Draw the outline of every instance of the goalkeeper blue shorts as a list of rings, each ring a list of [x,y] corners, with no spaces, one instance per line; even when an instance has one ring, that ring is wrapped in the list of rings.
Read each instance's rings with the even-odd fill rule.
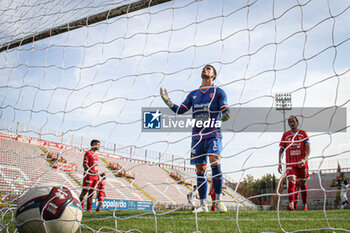
[[[191,165],[206,165],[207,163],[207,157],[213,155],[220,155],[220,154],[222,150],[222,138],[220,137],[214,137],[212,138],[208,138],[200,140],[192,140],[191,151]]]

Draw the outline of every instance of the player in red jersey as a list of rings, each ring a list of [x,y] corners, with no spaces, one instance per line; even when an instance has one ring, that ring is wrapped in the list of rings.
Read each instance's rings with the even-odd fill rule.
[[[105,190],[105,181],[104,181],[106,178],[105,173],[101,173],[100,175],[100,179],[98,184],[97,187],[97,192],[98,206],[96,210],[98,212],[100,211],[101,207],[102,206],[104,201],[104,197],[106,197]]]
[[[97,184],[99,180],[98,170],[97,165],[98,167],[98,158],[96,153],[94,153],[100,149],[100,141],[95,139],[91,141],[90,146],[91,144],[91,149],[85,153],[83,163],[84,172],[83,185],[83,189],[80,195],[80,200],[82,204],[82,210],[83,208],[83,202],[87,193],[88,193],[87,204],[87,212],[91,212],[93,197],[93,193]]]
[[[303,208],[306,212],[307,208],[307,190],[306,181],[309,177],[308,168],[308,158],[310,154],[310,145],[308,136],[306,132],[297,128],[299,123],[297,117],[292,114],[288,119],[288,124],[291,130],[284,133],[280,143],[278,172],[281,173],[282,171],[282,165],[281,160],[284,150],[286,153],[286,173],[288,185],[288,193],[294,193],[295,191],[297,178],[299,181],[299,186],[303,203]],[[294,199],[296,195],[292,194],[293,195],[289,195],[289,201],[290,203],[287,207],[288,210],[294,210]]]

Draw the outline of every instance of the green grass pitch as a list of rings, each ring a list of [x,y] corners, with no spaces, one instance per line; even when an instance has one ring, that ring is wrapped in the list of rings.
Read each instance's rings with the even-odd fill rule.
[[[120,232],[197,232],[213,232],[217,233],[224,232],[305,232],[305,230],[317,229],[312,232],[350,232],[350,210],[330,210],[324,211],[320,210],[298,211],[279,211],[279,216],[277,211],[239,211],[237,216],[237,211],[224,213],[215,212],[194,214],[189,211],[172,211],[166,212],[162,211],[156,213],[141,211],[111,211],[84,213],[82,224],[80,232]],[[9,229],[1,229],[5,232],[15,232],[15,227],[14,223],[10,223]],[[10,222],[10,217],[5,217],[2,224]]]

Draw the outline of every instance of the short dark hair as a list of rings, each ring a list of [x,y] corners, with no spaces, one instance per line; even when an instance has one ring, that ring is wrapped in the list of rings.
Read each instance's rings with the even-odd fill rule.
[[[294,115],[290,115],[288,119],[289,121],[289,119],[293,119],[294,118],[299,125],[299,123],[298,118]]]
[[[97,143],[100,143],[100,141],[96,139],[94,139],[90,142],[90,146],[92,146]]]
[[[214,72],[215,76],[213,80],[215,80],[217,75],[217,72],[214,66],[209,64],[205,65],[208,66],[212,68]]]

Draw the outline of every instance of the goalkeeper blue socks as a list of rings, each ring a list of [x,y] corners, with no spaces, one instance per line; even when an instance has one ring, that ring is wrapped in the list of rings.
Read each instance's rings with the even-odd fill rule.
[[[204,176],[204,174],[201,174],[197,173],[197,183],[198,191],[200,199],[206,199],[207,197],[207,181]]]
[[[221,164],[216,164],[218,165],[212,165],[211,167],[212,171],[213,183],[214,189],[216,194],[221,194],[222,192],[222,177]]]

